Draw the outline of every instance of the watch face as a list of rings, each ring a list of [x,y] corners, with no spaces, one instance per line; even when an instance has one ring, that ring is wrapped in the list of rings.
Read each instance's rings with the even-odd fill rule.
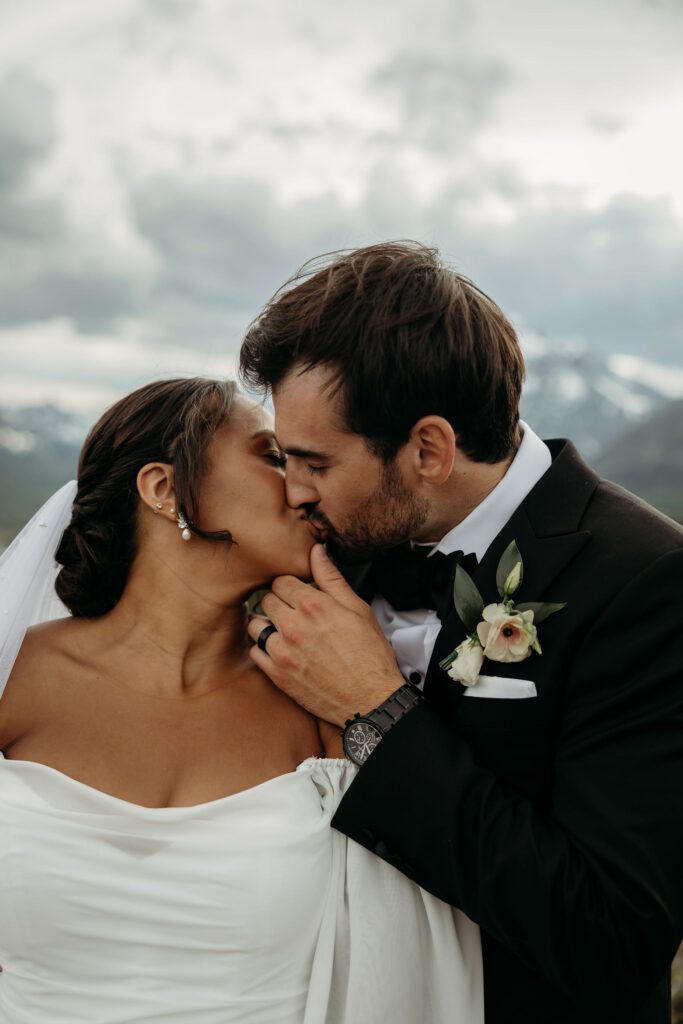
[[[383,733],[380,729],[369,722],[360,720],[351,724],[344,733],[344,744],[348,757],[357,764],[363,764],[375,748],[382,737]]]

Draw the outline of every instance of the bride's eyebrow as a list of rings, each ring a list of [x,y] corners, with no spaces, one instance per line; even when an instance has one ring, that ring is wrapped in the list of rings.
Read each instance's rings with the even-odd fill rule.
[[[264,428],[257,431],[251,435],[251,440],[256,440],[264,437],[268,439],[273,441],[280,447],[275,434],[273,430],[266,428]]]

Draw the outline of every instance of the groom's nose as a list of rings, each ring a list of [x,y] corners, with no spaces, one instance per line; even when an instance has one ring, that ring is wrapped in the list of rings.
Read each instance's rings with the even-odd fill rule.
[[[290,456],[287,463],[285,480],[287,504],[294,509],[306,505],[314,505],[318,503],[319,499],[318,491],[296,466],[291,464],[297,461]]]

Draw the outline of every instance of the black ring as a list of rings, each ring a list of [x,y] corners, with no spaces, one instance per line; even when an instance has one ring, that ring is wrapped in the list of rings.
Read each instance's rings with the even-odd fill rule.
[[[277,628],[271,623],[264,627],[260,633],[257,642],[259,648],[266,653],[266,644],[268,639],[273,633],[277,632]]]

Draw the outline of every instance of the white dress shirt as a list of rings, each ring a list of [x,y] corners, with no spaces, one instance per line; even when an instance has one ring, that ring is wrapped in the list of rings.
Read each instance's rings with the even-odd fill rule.
[[[460,550],[468,554],[473,552],[480,562],[490,545],[538,481],[550,467],[552,461],[549,449],[527,424],[519,422],[523,434],[520,446],[504,477],[479,505],[463,520],[451,529],[432,549],[447,554]],[[392,646],[400,670],[405,678],[421,688],[441,625],[435,610],[420,609],[407,611],[396,611],[383,596],[375,596],[371,606],[380,626]]]

